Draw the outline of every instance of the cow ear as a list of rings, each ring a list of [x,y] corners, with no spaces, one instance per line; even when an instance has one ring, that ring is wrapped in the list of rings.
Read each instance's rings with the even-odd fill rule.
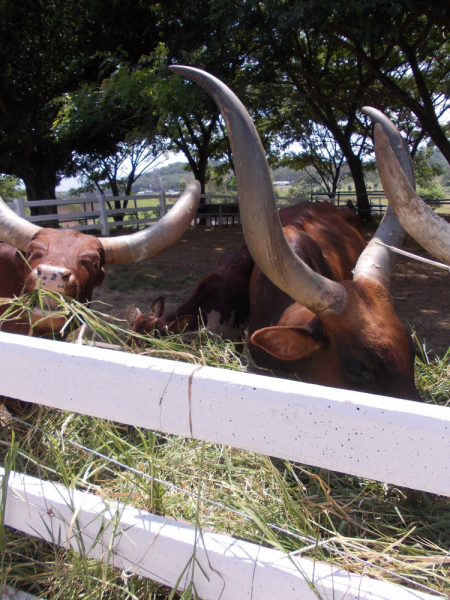
[[[294,327],[276,326],[261,329],[255,332],[251,337],[251,342],[264,350],[270,354],[282,360],[297,360],[309,356],[321,347],[321,342],[317,340],[309,329],[302,327]]]
[[[161,296],[156,299],[152,304],[150,308],[150,311],[149,316],[152,315],[156,317],[157,318],[161,317],[164,311],[164,306],[165,300],[163,296]]]
[[[184,315],[179,317],[168,325],[168,330],[176,334],[182,333],[190,324],[194,318],[193,315]]]
[[[133,332],[142,335],[153,333],[156,327],[158,320],[151,314],[147,317],[136,307],[133,328]]]

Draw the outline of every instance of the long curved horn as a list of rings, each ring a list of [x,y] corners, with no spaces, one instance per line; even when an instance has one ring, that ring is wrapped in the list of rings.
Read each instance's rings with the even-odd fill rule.
[[[195,180],[190,183],[169,212],[154,225],[136,233],[114,238],[102,238],[101,242],[105,250],[106,256],[105,264],[110,265],[137,262],[153,257],[171,246],[180,238],[196,215],[200,199],[201,191],[199,182]]]
[[[375,129],[375,147],[377,158],[377,167],[386,196],[396,215],[408,233],[421,245],[439,260],[450,265],[450,225],[430,208],[415,191],[391,147],[389,139],[381,128],[376,124]]]
[[[396,257],[391,251],[375,242],[380,241],[386,245],[401,246],[404,238],[405,232],[393,210],[390,203],[386,211],[384,217],[372,239],[358,260],[354,273],[354,279],[371,278],[380,282],[387,290],[390,286],[390,279],[395,263]],[[383,113],[372,107],[364,107],[362,111],[370,116],[375,125],[375,137],[377,131],[382,130],[389,141],[395,155],[402,166],[412,186],[415,186],[415,181],[413,167],[409,151],[397,128]]]
[[[227,125],[234,158],[241,217],[246,243],[253,258],[258,266],[273,283],[295,300],[308,308],[317,315],[327,315],[339,313],[343,308],[347,293],[343,286],[316,273],[305,264],[293,251],[285,237],[279,218],[265,153],[257,132],[244,106],[232,91],[215,77],[201,70],[184,66],[170,66],[172,71],[196,82],[210,94],[218,106]]]
[[[26,252],[28,244],[31,239],[41,228],[38,226],[31,223],[20,217],[5,204],[0,196],[0,239],[5,242],[25,252]]]

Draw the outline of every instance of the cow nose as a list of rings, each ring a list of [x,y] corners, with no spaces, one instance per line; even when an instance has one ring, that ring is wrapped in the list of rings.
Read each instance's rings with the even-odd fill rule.
[[[39,279],[40,285],[43,289],[54,292],[64,293],[68,293],[67,285],[69,284],[72,274],[71,270],[70,270],[65,267],[59,267],[55,266],[42,264],[35,268],[33,272],[36,278]]]

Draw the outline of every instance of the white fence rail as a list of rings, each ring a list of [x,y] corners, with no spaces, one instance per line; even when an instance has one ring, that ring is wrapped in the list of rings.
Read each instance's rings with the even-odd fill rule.
[[[201,568],[196,568],[195,585],[200,597],[212,600],[317,600],[317,593],[310,588],[313,584],[320,598],[338,600],[381,600],[387,598],[398,600],[433,600],[434,596],[426,593],[419,593],[387,583],[359,576],[326,564],[285,554],[222,534],[203,531],[201,539],[193,526],[117,503],[108,504],[98,496],[65,488],[61,485],[18,474],[12,474],[9,479],[5,518],[6,524],[32,536],[38,535],[44,540],[79,551],[82,547],[85,555],[108,563],[125,572],[140,575],[174,588],[196,548],[196,558]],[[188,568],[178,586],[184,590],[191,577],[192,569]]]
[[[56,220],[61,224],[80,231],[99,230],[103,236],[109,235],[110,228],[120,225],[146,225],[157,220],[166,214],[173,204],[167,204],[167,198],[165,192],[157,194],[118,197],[106,196],[100,194],[95,197],[85,198],[76,198],[69,200],[52,200],[26,201],[22,199],[13,199],[12,206],[18,215],[33,223],[39,224]],[[62,212],[58,210],[57,214],[30,216],[28,209],[40,207],[65,207],[82,205],[83,210]],[[115,201],[126,202],[130,204],[134,202],[135,206],[130,208],[109,208],[108,203],[111,207]],[[139,217],[139,213],[151,213],[157,213],[157,215]],[[121,220],[115,222],[113,217],[118,215],[123,216]],[[124,219],[128,215],[135,215],[135,219]],[[147,205],[142,205],[142,201],[148,201]],[[140,205],[136,205],[139,199]],[[175,195],[173,201],[177,200]]]
[[[50,200],[28,201],[21,199],[14,199],[11,206],[19,216],[33,223],[39,224],[57,221],[62,225],[81,231],[100,230],[103,236],[108,236],[111,228],[119,226],[145,226],[160,219],[173,205],[179,194],[169,194],[163,191],[156,194],[137,195],[114,197],[100,194],[94,197],[76,198],[65,200]],[[212,221],[220,226],[231,218],[239,222],[238,203],[237,195],[226,195],[206,193],[202,195],[208,208],[199,214],[199,218],[205,218],[210,226]],[[30,216],[30,209],[40,207],[73,207],[81,205],[82,210],[62,212],[59,209],[57,214]],[[116,202],[127,202],[127,208],[109,208]],[[223,204],[235,206],[236,212],[227,210]],[[294,197],[282,198],[291,203],[299,200]],[[114,220],[114,216],[122,216],[120,220]]]
[[[0,394],[53,407],[165,432],[222,444],[426,491],[450,496],[450,409],[397,399],[381,397],[283,380],[105,350],[0,333]],[[204,591],[204,598],[258,598],[266,600],[281,598],[317,598],[307,583],[310,577],[326,598],[425,599],[433,596],[354,575],[304,559],[294,562],[280,552],[215,534],[207,535],[204,548],[204,563],[217,587],[209,587],[199,569],[195,585]],[[134,526],[121,541],[120,557],[127,565],[147,569],[145,576],[174,585],[198,539],[192,527],[166,524],[167,520],[130,508]],[[60,523],[71,523],[75,504],[70,498],[77,498],[89,520],[102,513],[100,498],[80,496],[78,492],[66,491],[64,497],[56,484],[35,483],[15,477],[7,501],[17,507],[6,513],[6,523],[34,535],[37,529],[45,536],[44,518],[48,507],[54,515],[61,511]],[[167,569],[167,554],[173,546],[180,555],[180,570],[169,575]],[[156,544],[155,531],[162,533],[161,547]],[[30,500],[31,487],[41,497]],[[17,364],[27,376],[17,376]],[[20,487],[26,485],[26,501]],[[130,523],[127,516],[123,522],[125,529]],[[166,547],[166,533],[171,542]],[[233,591],[238,583],[240,592]]]
[[[146,226],[164,216],[173,205],[179,194],[169,194],[163,191],[156,194],[135,195],[115,197],[100,194],[94,197],[84,198],[75,198],[67,200],[50,200],[28,201],[21,199],[14,199],[11,205],[17,214],[31,222],[38,224],[57,220],[62,225],[82,231],[99,230],[103,236],[109,235],[110,229],[117,226]],[[207,193],[202,195],[205,200],[206,209],[203,205],[199,211],[198,218],[205,218],[208,225],[215,224],[220,226],[232,219],[233,224],[240,223],[237,195],[213,194]],[[57,215],[51,214],[47,215],[29,216],[30,209],[40,207],[65,207],[78,205],[82,206],[82,210],[63,212],[59,210]],[[347,204],[343,194],[343,199],[338,195],[334,200],[330,200],[325,194],[311,194],[310,201],[331,201],[341,205]],[[371,202],[373,212],[383,213],[386,205],[381,203],[381,198],[385,196],[381,193],[371,195],[371,199],[376,198],[377,203]],[[300,197],[283,197],[278,204],[300,202]],[[127,203],[127,208],[110,208],[115,202]],[[118,216],[122,218],[118,220],[113,219]]]
[[[33,223],[39,224],[57,221],[62,225],[81,231],[100,230],[103,236],[108,236],[111,228],[119,226],[146,226],[150,223],[157,221],[167,213],[176,201],[178,194],[169,194],[163,191],[157,194],[136,195],[115,197],[100,194],[94,197],[76,198],[65,200],[50,200],[28,201],[20,198],[12,200],[11,207],[19,216]],[[227,212],[217,200],[225,200],[234,205],[238,208],[238,200],[236,195],[216,195],[208,193],[202,195],[209,210],[198,216],[207,218],[207,224],[211,226],[211,218],[221,226],[224,220],[227,224],[229,217],[238,217],[238,212]],[[81,206],[83,210],[69,210],[65,213],[58,210],[57,214],[39,215],[30,216],[31,208],[54,207],[76,207]],[[115,202],[127,203],[127,208],[110,208]],[[295,198],[290,198],[286,200],[295,200]],[[120,219],[114,220],[119,215]]]

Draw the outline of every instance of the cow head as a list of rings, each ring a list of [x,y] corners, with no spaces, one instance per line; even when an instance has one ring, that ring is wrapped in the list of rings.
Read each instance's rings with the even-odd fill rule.
[[[29,268],[29,273],[25,283],[25,292],[29,292],[40,287],[53,292],[57,292],[72,298],[76,298],[81,302],[87,302],[92,298],[93,289],[101,284],[104,278],[105,251],[101,241],[92,236],[87,236],[77,231],[68,229],[63,230],[45,229],[40,229],[31,239],[27,246],[27,253],[26,258]]]
[[[20,218],[0,200],[0,239],[26,253],[27,266],[25,270],[24,289],[27,293],[38,288],[53,292],[57,292],[85,303],[91,300],[94,288],[101,284],[105,275],[103,266],[141,261],[156,255],[168,248],[179,239],[195,216],[200,198],[200,184],[195,181],[190,183],[173,208],[153,226],[139,232],[124,236],[100,239],[69,229],[57,229],[41,228]],[[51,330],[59,330],[62,324],[53,322],[50,317],[46,326]],[[50,299],[46,307],[50,312],[54,308]]]
[[[190,67],[174,66],[172,70],[198,83],[212,96],[221,111],[229,132],[234,159],[242,224],[247,245],[257,266],[276,286],[310,313],[310,318],[299,323],[294,320],[295,331],[290,325],[291,321],[285,324],[290,329],[266,328],[261,332],[253,332],[252,344],[264,344],[267,351],[281,353],[285,361],[305,360],[310,382],[400,397],[418,398],[414,380],[414,352],[407,332],[394,313],[389,292],[390,274],[394,264],[394,257],[387,249],[376,244],[377,239],[389,245],[400,245],[405,232],[389,207],[376,234],[357,262],[353,281],[341,282],[331,280],[312,270],[295,252],[286,239],[278,214],[272,184],[264,150],[256,130],[244,106],[228,87],[208,73]],[[409,153],[398,131],[386,117],[374,109],[369,109],[370,116],[381,125],[412,184],[414,179]]]
[[[414,382],[414,350],[411,336],[404,324],[396,316],[391,297],[386,288],[374,280],[342,281],[347,294],[345,305],[339,314],[319,317],[299,304],[294,304],[278,325],[259,329],[252,333],[249,342],[249,348],[256,364],[295,375],[307,382],[353,390],[412,399],[419,399]]]
[[[135,318],[132,329],[133,333],[142,336],[157,333],[162,336],[170,335],[170,333],[177,334],[181,333],[195,322],[195,318],[191,315],[184,315],[169,321],[163,317],[164,307],[165,302],[164,297],[160,296],[152,304],[148,316],[146,316],[137,308],[135,314]],[[133,342],[139,344],[141,339],[131,335],[127,341],[127,345],[132,345]]]

